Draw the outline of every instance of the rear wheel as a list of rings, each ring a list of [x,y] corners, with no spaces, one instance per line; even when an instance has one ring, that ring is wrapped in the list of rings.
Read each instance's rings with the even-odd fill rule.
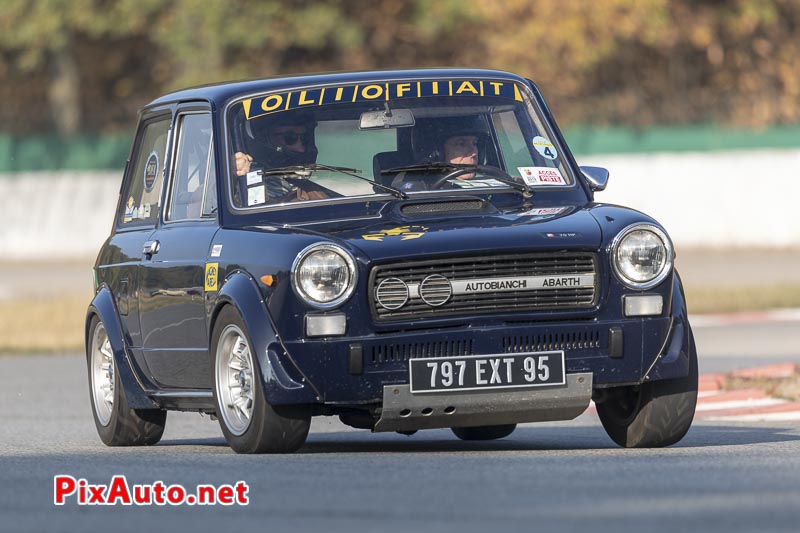
[[[684,437],[692,423],[696,407],[698,386],[698,373],[697,356],[693,336],[690,330],[690,367],[688,375],[683,378],[663,380],[645,383],[635,387],[621,387],[609,390],[609,396],[605,401],[597,404],[597,413],[606,432],[620,446],[634,448],[665,447],[676,443]]]
[[[214,398],[220,426],[231,448],[238,453],[289,453],[297,450],[304,444],[310,425],[310,414],[306,408],[293,406],[271,406],[266,400],[261,372],[251,348],[252,344],[243,321],[233,307],[227,305],[220,313],[216,321],[212,338],[214,385]]]
[[[166,411],[157,409],[136,410],[129,407],[115,367],[115,362],[107,331],[102,321],[96,315],[91,322],[87,356],[91,403],[95,424],[101,440],[108,446],[130,446],[151,445],[157,443],[161,438],[165,429]]]
[[[467,441],[494,440],[509,436],[516,429],[516,424],[509,424],[507,425],[498,425],[492,426],[451,428],[452,431],[459,439]]]

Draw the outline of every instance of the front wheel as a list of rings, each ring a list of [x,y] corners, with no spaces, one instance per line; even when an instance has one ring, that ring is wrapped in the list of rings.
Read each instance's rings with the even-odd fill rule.
[[[107,331],[102,321],[96,315],[91,322],[89,342],[87,348],[87,356],[91,403],[95,424],[102,442],[109,446],[132,446],[151,445],[157,443],[161,438],[165,429],[166,411],[157,409],[136,410],[129,408],[125,394],[115,367],[115,362]]]
[[[271,406],[266,400],[261,372],[253,353],[252,346],[242,319],[232,306],[226,306],[219,314],[214,327],[212,339],[212,368],[214,375],[214,397],[219,423],[229,445],[238,453],[289,453],[297,450],[304,444],[310,427],[310,414],[306,408],[291,406]]]
[[[495,440],[509,436],[516,429],[516,424],[509,424],[505,425],[486,426],[476,427],[456,427],[450,429],[459,439],[467,441]]]
[[[690,331],[689,373],[686,377],[648,382],[635,387],[621,387],[610,390],[608,398],[597,405],[597,413],[606,432],[618,445],[630,448],[645,448],[669,446],[678,442],[684,437],[692,423],[696,407],[698,387],[698,365],[694,339]]]

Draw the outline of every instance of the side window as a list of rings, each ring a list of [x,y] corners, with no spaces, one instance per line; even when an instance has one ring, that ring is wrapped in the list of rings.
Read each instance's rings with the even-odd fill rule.
[[[167,219],[174,220],[198,219],[204,216],[208,216],[215,212],[216,204],[216,196],[214,164],[212,145],[212,134],[211,115],[207,113],[192,113],[179,116],[175,168],[171,183],[171,197]]]
[[[512,175],[519,175],[518,167],[528,167],[533,164],[530,151],[527,147],[525,139],[513,111],[504,111],[493,115],[493,120],[498,139],[507,169],[505,170]]]
[[[171,119],[171,115],[166,115],[157,119],[147,122],[142,129],[134,155],[130,173],[127,177],[127,181],[122,193],[123,202],[117,218],[119,226],[124,227],[154,226],[158,218],[163,180],[167,141]]]

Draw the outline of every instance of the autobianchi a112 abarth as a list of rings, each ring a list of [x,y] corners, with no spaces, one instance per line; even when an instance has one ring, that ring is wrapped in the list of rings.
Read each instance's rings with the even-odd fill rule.
[[[377,432],[448,428],[463,440],[497,439],[509,435],[519,423],[573,419],[594,400],[603,428],[622,447],[664,447],[682,439],[692,422],[697,396],[697,359],[680,280],[673,267],[674,249],[664,229],[654,219],[631,209],[594,202],[594,193],[607,185],[606,169],[578,166],[537,87],[525,78],[499,71],[446,69],[314,75],[222,84],[184,90],[156,99],[142,110],[110,236],[100,250],[94,270],[96,294],[88,309],[85,329],[91,401],[97,430],[106,445],[150,445],[161,439],[168,410],[198,411],[216,416],[231,448],[240,453],[290,452],[302,447],[314,415],[338,415],[344,424]]]

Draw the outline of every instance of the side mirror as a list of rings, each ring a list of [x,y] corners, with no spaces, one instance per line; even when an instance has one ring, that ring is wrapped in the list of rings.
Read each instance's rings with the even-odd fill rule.
[[[603,191],[607,186],[610,174],[608,170],[600,167],[586,166],[581,166],[580,169],[587,180],[592,191]]]

